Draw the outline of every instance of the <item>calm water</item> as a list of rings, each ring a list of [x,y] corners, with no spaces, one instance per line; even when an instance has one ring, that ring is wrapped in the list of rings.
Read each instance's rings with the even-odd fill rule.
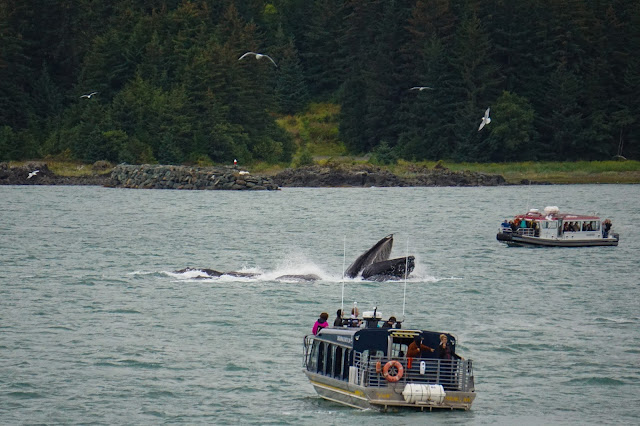
[[[640,251],[640,186],[588,185],[487,188],[287,189],[277,192],[175,191],[111,189],[96,187],[0,187],[0,423],[197,424],[426,424],[638,424],[640,420],[640,297],[638,259]],[[343,267],[389,232],[395,234],[394,257],[415,254],[417,267],[406,286],[406,326],[451,332],[458,337],[460,354],[474,360],[477,396],[471,412],[381,413],[344,408],[318,398],[302,372],[302,340],[322,310],[333,315],[341,303]],[[530,207],[543,208],[555,204],[563,210],[610,217],[622,240],[618,247],[580,248],[509,248],[494,239],[501,220]],[[361,310],[377,305],[384,315],[402,316],[404,283],[345,282],[345,306],[357,301]],[[260,280],[234,279],[196,280],[170,271],[187,267],[263,272]],[[280,283],[272,278],[287,273],[316,273],[323,279],[314,283]]]

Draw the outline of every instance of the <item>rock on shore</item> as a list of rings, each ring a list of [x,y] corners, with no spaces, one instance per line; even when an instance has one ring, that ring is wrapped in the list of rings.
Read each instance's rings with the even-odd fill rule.
[[[107,186],[112,187],[150,189],[175,189],[198,190],[275,190],[280,189],[270,178],[252,175],[247,172],[230,167],[209,167],[203,168],[166,165],[118,165],[113,170]]]
[[[287,169],[274,176],[274,182],[282,187],[403,187],[428,186],[491,186],[506,185],[505,179],[500,175],[495,175],[466,171],[455,172],[442,167],[438,169],[416,168],[405,177],[401,177],[381,168],[365,164],[352,166],[337,165],[321,166],[316,165],[303,167],[295,169]]]

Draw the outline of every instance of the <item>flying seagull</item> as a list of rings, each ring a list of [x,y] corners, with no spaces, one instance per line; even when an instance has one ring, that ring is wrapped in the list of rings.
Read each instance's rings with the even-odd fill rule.
[[[95,91],[89,94],[84,94],[79,97],[83,98],[87,98],[89,99],[94,95],[98,93],[99,92]]]
[[[421,91],[426,90],[435,90],[431,87],[425,86],[416,86],[418,87],[413,87],[410,89],[408,90],[417,90]]]
[[[490,110],[490,106],[485,112],[485,113],[481,121],[478,131],[480,131],[485,125],[490,123],[491,122],[491,118],[489,116]]]
[[[39,171],[40,170],[35,170],[31,172],[28,175],[27,179],[29,179],[35,176],[36,176]]]
[[[272,58],[265,54],[263,54],[252,52],[246,52],[246,53],[242,55],[239,59],[240,60],[250,55],[254,55],[257,60],[259,60],[263,58],[264,57],[268,58],[277,68],[277,65],[275,61]]]

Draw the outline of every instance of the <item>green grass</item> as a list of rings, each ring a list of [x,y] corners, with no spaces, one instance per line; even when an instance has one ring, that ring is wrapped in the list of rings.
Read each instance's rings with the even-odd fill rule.
[[[14,162],[16,161],[9,162],[9,167],[17,167],[26,165],[30,163],[45,163],[50,171],[59,176],[72,177],[78,177],[102,175],[111,173],[112,165],[105,163],[105,168],[94,168],[92,164],[87,164],[77,161],[50,159],[48,159],[27,161]]]
[[[636,161],[578,161],[576,162],[530,162],[508,163],[446,163],[442,165],[452,170],[468,170],[493,174],[501,174],[509,183],[520,183],[523,179],[561,184],[566,183],[640,183],[640,162]]]
[[[297,146],[296,158],[300,155],[301,151],[306,148],[314,157],[320,157],[341,156],[346,155],[346,148],[339,138],[338,129],[338,118],[340,111],[339,105],[331,103],[311,103],[302,113],[291,116],[292,115],[283,116],[276,120],[278,124],[286,130],[292,135]]]

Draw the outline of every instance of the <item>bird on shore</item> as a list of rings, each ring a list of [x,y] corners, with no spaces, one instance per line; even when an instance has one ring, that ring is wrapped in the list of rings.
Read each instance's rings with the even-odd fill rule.
[[[88,94],[84,94],[79,97],[83,98],[87,98],[90,99],[90,98],[98,93],[99,92],[95,91],[93,92],[92,92]]]
[[[268,59],[277,67],[277,65],[275,61],[269,56],[265,54],[263,54],[252,52],[247,52],[238,59],[241,60],[246,57],[252,55],[254,55],[257,60],[259,60],[265,57]]]
[[[40,170],[35,170],[31,172],[30,172],[27,177],[27,179],[29,179],[35,176],[36,176],[39,171]]]
[[[480,125],[478,131],[480,131],[485,125],[490,123],[491,122],[491,118],[489,116],[490,110],[490,106],[485,112],[484,116],[482,117]]]
[[[410,89],[408,90],[417,90],[421,91],[426,90],[434,90],[434,88],[427,86],[415,86],[417,87],[413,87]]]

